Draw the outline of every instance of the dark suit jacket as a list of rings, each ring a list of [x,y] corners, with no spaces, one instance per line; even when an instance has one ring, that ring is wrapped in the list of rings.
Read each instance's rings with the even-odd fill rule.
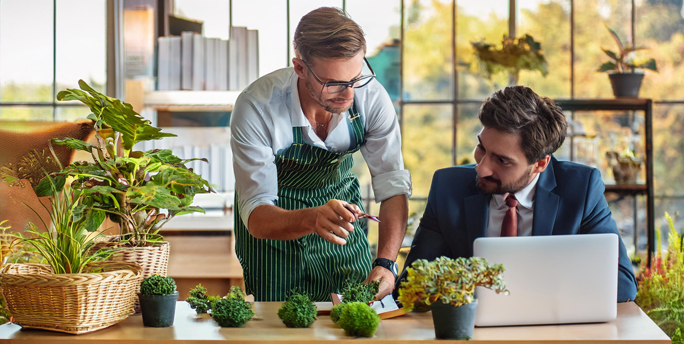
[[[439,170],[434,174],[426,208],[415,236],[404,267],[408,267],[417,259],[432,260],[440,256],[455,257],[471,257],[473,253],[473,243],[476,238],[486,236],[490,197],[479,192],[475,182],[476,172],[473,165],[452,167]],[[604,184],[597,169],[570,162],[561,162],[552,157],[549,165],[539,178],[535,193],[532,235],[555,235],[609,233],[619,234],[610,210],[604,196]],[[618,303],[635,299],[637,288],[637,283],[623,242],[619,239]],[[406,277],[406,268],[398,279],[394,296],[398,295],[399,283]]]

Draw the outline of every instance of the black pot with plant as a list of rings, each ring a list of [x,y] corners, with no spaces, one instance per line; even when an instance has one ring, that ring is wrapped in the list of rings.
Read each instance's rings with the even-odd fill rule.
[[[606,26],[617,45],[619,50],[616,52],[603,48],[602,49],[612,61],[606,62],[599,67],[598,72],[608,72],[613,91],[615,97],[622,98],[637,98],[644,75],[643,69],[647,69],[658,72],[655,60],[653,58],[647,59],[641,59],[636,56],[635,51],[644,50],[644,47],[640,47],[624,46],[614,30]]]
[[[139,297],[144,325],[150,327],[169,327],[173,325],[175,314],[176,305],[179,295],[176,289],[175,281],[170,277],[164,277],[157,275],[153,275],[144,279],[141,285]]]
[[[399,291],[399,300],[407,311],[413,310],[416,305],[428,305],[432,311],[435,334],[438,339],[447,339],[466,340],[472,338],[477,304],[474,295],[475,287],[480,286],[493,290],[497,293],[508,293],[502,277],[504,268],[501,264],[489,265],[485,259],[476,257],[451,259],[447,257],[440,257],[430,262],[424,259],[416,260],[408,270],[408,278],[402,282]]]

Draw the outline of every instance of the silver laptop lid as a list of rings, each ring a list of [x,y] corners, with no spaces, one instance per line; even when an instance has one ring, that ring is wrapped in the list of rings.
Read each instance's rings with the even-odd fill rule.
[[[476,239],[474,243],[474,256],[486,258],[490,264],[503,264],[505,268],[504,280],[511,295],[497,294],[488,289],[480,287],[476,288],[478,303],[476,314],[476,326],[523,325],[599,322],[614,320],[617,314],[617,291],[619,243],[617,234],[591,234],[584,235],[527,236],[523,237],[485,237]]]

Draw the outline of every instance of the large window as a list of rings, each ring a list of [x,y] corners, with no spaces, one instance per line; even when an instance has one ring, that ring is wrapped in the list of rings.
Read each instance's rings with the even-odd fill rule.
[[[86,117],[89,112],[85,107],[56,101],[56,93],[68,87],[76,87],[79,79],[83,79],[97,90],[104,91],[106,79],[106,0],[36,0],[29,4],[20,0],[2,0],[0,4],[0,120],[23,121],[63,121]]]

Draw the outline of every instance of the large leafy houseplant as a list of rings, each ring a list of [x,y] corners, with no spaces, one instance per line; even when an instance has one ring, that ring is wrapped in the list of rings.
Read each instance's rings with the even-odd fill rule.
[[[658,326],[671,338],[673,343],[684,343],[684,285],[684,255],[682,242],[684,238],[675,230],[673,219],[666,212],[665,214],[669,227],[667,254],[664,258],[661,252],[661,236],[660,231],[656,232],[657,237],[656,258],[650,269],[642,266],[642,273],[639,279],[639,288],[635,301]]]
[[[61,101],[77,100],[88,106],[92,112],[88,118],[94,121],[97,144],[93,145],[74,139],[53,140],[57,144],[91,153],[93,162],[74,162],[59,173],[62,177],[73,177],[72,187],[85,195],[81,203],[73,212],[86,220],[86,230],[93,231],[97,230],[107,216],[120,226],[123,240],[132,246],[144,246],[161,238],[158,232],[163,225],[175,216],[196,212],[205,212],[202,208],[192,205],[194,194],[213,192],[209,183],[184,165],[187,161],[207,159],[194,159],[182,160],[166,149],[156,149],[145,152],[134,150],[134,146],[140,142],[177,136],[169,133],[164,133],[132,109],[131,105],[99,93],[80,79],[78,89],[68,89],[58,93],[57,99]]]
[[[526,34],[517,38],[504,35],[500,48],[494,44],[483,41],[471,42],[479,66],[479,70],[488,78],[495,74],[502,73],[508,73],[516,78],[521,70],[539,71],[545,77],[548,73],[547,66],[547,62],[541,50],[541,43],[534,40],[532,36]]]

